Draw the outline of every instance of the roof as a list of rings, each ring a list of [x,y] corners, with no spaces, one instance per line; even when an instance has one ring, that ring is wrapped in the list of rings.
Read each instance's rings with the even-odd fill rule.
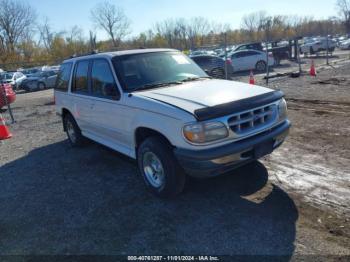
[[[175,51],[179,51],[174,49],[170,49],[162,48],[164,49],[158,48],[154,48],[152,49],[140,49],[128,50],[109,52],[105,52],[89,54],[84,55],[75,57],[68,59],[64,60],[64,62],[79,60],[85,58],[97,58],[106,57],[108,58],[118,56],[147,53],[162,52]]]

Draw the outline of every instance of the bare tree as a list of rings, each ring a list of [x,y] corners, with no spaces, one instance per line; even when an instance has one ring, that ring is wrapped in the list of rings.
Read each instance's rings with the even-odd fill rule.
[[[38,29],[40,36],[40,43],[42,43],[47,51],[48,52],[50,51],[52,47],[52,43],[55,36],[54,32],[53,32],[49,23],[49,19],[46,17],[43,22],[43,23],[38,25]]]
[[[96,37],[96,33],[90,30],[89,33],[89,43],[90,51],[93,51],[97,49]]]
[[[109,2],[105,1],[107,2],[102,2],[96,5],[91,11],[91,15],[94,23],[98,27],[106,31],[106,32],[110,37],[112,41],[114,47],[119,47],[121,41],[126,35],[130,34],[130,21],[122,9]]]
[[[28,31],[32,30],[36,19],[36,14],[33,8],[27,4],[17,0],[0,0],[0,37],[1,41],[8,51],[14,52],[16,45],[20,42],[23,37],[27,36]]]
[[[187,25],[187,32],[191,47],[192,50],[196,47],[197,41],[200,41],[199,45],[203,45],[204,37],[206,35],[210,32],[210,24],[206,18],[200,17],[195,17],[191,19],[190,19]]]
[[[350,1],[348,0],[337,0],[337,1],[336,5],[340,15],[342,16],[343,22],[345,26],[346,31],[350,34]]]
[[[241,26],[243,30],[247,31],[249,35],[251,40],[261,40],[261,32],[263,29],[265,22],[267,18],[267,15],[265,11],[261,11],[252,13],[246,15],[242,18],[242,22]]]
[[[175,28],[175,23],[174,19],[167,19],[161,22],[157,22],[155,25],[155,30],[157,34],[164,38],[167,42],[169,47],[175,48],[175,38],[174,34]]]

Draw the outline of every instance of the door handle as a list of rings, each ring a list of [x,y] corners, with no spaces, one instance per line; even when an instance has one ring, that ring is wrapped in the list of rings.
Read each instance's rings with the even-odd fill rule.
[[[95,104],[93,103],[90,104],[90,109],[93,109],[95,106]]]

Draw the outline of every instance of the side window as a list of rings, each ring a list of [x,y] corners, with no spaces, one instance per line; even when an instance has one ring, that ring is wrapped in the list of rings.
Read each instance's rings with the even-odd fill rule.
[[[72,67],[72,63],[65,63],[67,64],[62,64],[60,67],[56,81],[55,89],[58,90],[63,91],[67,91],[68,89],[68,88],[70,77]]]
[[[119,99],[120,95],[111,70],[109,63],[105,60],[101,59],[98,59],[93,61],[91,73],[92,87],[92,89],[93,95],[106,98],[113,99]]]
[[[248,51],[247,53],[246,51],[246,56],[253,56],[257,55],[257,53],[253,51]]]
[[[240,58],[244,56],[244,52],[240,52],[233,54],[232,58]]]
[[[241,53],[241,57],[247,57],[251,55],[249,51],[246,51]]]
[[[75,73],[73,89],[72,91],[74,92],[83,93],[87,93],[89,92],[88,87],[88,75],[89,65],[89,61],[79,61],[81,62],[77,62],[75,69]]]

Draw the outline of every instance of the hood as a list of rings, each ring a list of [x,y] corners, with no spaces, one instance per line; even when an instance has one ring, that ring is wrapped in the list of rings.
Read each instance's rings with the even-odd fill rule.
[[[186,83],[185,84],[150,90],[135,93],[136,96],[142,96],[160,101],[182,109],[193,114],[194,114],[196,110],[207,108],[211,108],[220,105],[262,95],[274,91],[267,88],[233,81],[221,80],[204,80],[202,81],[198,81]]]
[[[3,83],[12,83],[14,81],[10,79],[5,79],[7,80],[2,80]]]

